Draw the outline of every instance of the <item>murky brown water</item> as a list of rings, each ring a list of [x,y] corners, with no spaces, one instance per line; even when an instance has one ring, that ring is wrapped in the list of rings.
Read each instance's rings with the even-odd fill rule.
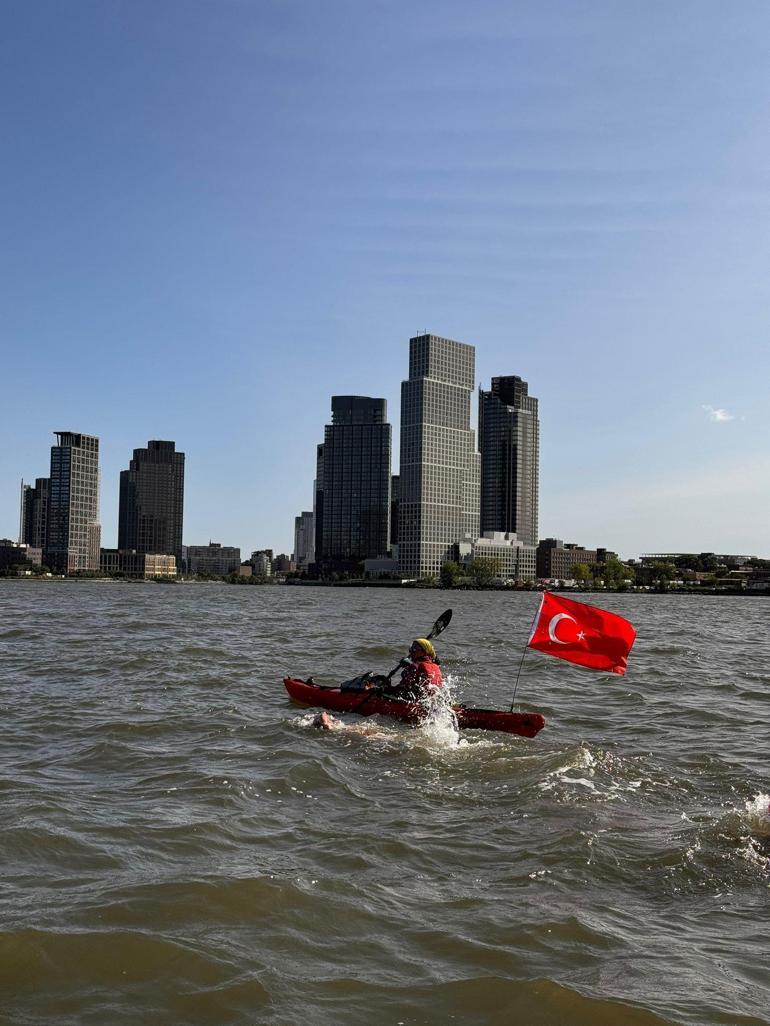
[[[604,677],[531,653],[526,660],[517,698],[546,714],[549,726],[534,740],[475,732],[458,739],[442,721],[417,730],[380,720],[373,732],[314,730],[308,713],[289,706],[280,680],[287,672],[329,683],[367,669],[388,669],[450,603],[456,616],[438,645],[456,697],[473,704],[505,708],[537,600],[536,595],[228,586],[10,582],[0,584],[0,810],[0,1023],[77,1024],[507,1024],[569,1026],[770,1023],[767,947],[770,930],[770,823],[760,815],[769,800],[770,604],[760,598],[588,597],[630,618],[640,631],[626,679]]]

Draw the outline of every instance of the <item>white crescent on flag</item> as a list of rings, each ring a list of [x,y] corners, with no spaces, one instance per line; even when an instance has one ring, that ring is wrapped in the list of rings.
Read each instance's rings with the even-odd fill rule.
[[[560,621],[564,619],[570,620],[574,623],[577,623],[574,617],[564,613],[559,613],[552,617],[549,622],[548,631],[550,639],[552,642],[560,644],[568,644],[568,642],[563,641],[556,636],[556,629]]]

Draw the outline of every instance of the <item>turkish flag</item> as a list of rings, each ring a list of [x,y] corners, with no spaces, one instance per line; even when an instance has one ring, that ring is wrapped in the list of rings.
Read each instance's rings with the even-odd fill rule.
[[[529,647],[592,669],[624,675],[626,671],[627,657],[637,634],[631,623],[616,614],[585,604],[544,592],[536,621],[528,642]]]

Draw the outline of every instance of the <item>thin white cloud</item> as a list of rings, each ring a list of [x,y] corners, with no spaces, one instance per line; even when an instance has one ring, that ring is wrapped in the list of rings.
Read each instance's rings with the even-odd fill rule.
[[[730,421],[735,419],[735,416],[722,408],[716,408],[710,405],[702,404],[701,408],[706,412],[710,420],[717,423]]]

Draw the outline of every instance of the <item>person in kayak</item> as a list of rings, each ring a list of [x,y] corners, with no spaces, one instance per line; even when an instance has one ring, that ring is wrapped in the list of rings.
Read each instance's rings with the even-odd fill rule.
[[[409,651],[409,662],[403,670],[398,684],[389,686],[383,690],[383,695],[407,699],[413,701],[426,697],[435,689],[443,686],[443,679],[434,647],[429,639],[418,638],[413,641]]]

